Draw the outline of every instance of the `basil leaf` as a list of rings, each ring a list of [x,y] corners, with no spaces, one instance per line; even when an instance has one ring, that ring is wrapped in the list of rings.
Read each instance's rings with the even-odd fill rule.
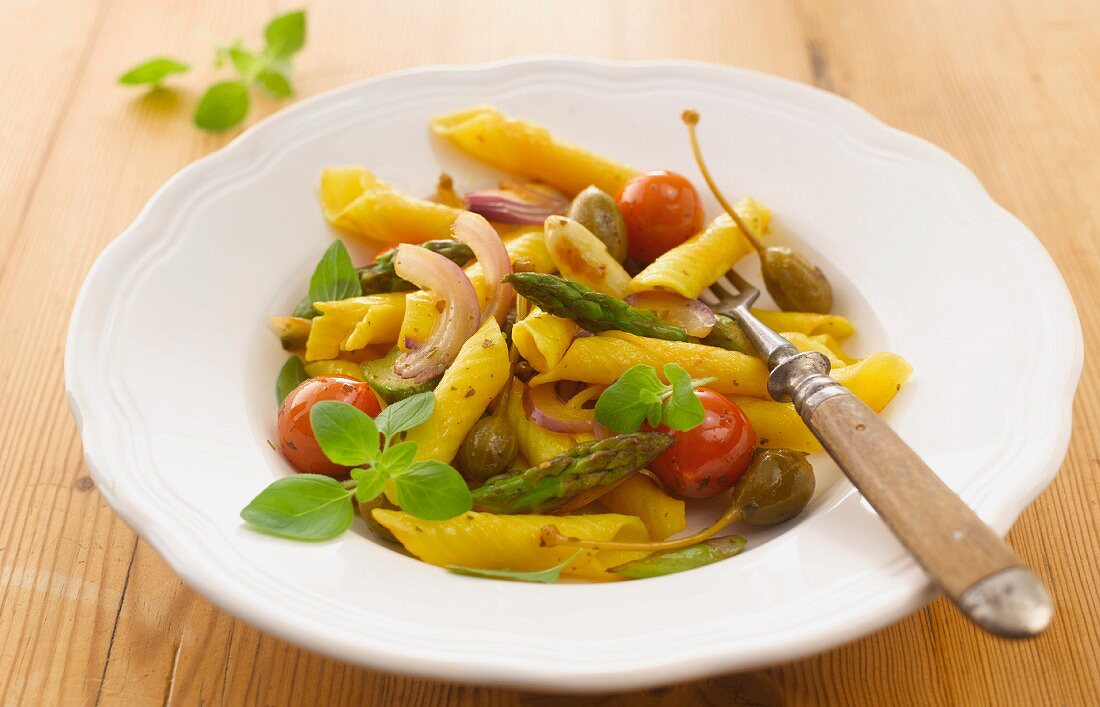
[[[375,419],[379,429],[388,441],[402,432],[410,430],[426,422],[433,415],[435,404],[435,398],[432,392],[422,392],[396,402],[384,409]]]
[[[414,460],[418,445],[414,442],[402,442],[386,449],[380,456],[375,466],[389,474],[399,473],[407,468]]]
[[[273,535],[297,540],[314,541],[328,540],[341,534],[350,526],[354,513],[350,500],[352,493],[330,477],[313,474],[295,474],[275,481],[254,498],[240,513],[241,517],[255,529]]]
[[[690,374],[677,364],[671,363],[665,365],[663,369],[665,376],[672,385],[672,393],[664,405],[662,421],[665,425],[674,430],[684,431],[692,429],[702,423],[705,417],[705,411],[701,402],[696,395]]]
[[[358,482],[355,492],[356,501],[364,502],[372,500],[382,492],[390,476],[379,466],[368,468],[356,468],[351,470],[351,477]]]
[[[310,303],[341,300],[359,296],[363,293],[358,274],[347,250],[342,241],[337,240],[330,245],[318,263],[311,278],[309,286]]]
[[[679,572],[707,565],[738,554],[745,548],[746,540],[738,535],[731,535],[709,540],[682,548],[656,552],[646,557],[609,569],[608,572],[619,574],[629,578],[636,579],[660,576]]]
[[[562,571],[572,563],[582,554],[583,550],[577,550],[573,555],[561,563],[545,570],[533,571],[519,571],[484,569],[467,567],[455,565],[447,565],[446,569],[457,574],[478,577],[547,584],[557,582]]]
[[[287,76],[272,70],[265,70],[259,73],[257,79],[261,88],[269,95],[274,98],[286,98],[292,96],[294,92]]]
[[[196,125],[207,131],[218,132],[230,129],[242,122],[248,113],[250,100],[247,87],[239,81],[228,81],[215,84],[204,93],[197,106],[193,118]]]
[[[414,463],[401,472],[392,477],[396,488],[397,502],[400,508],[416,518],[427,520],[447,520],[472,509],[472,495],[465,481],[457,471],[450,466],[439,461],[429,460]]]
[[[251,83],[264,65],[261,58],[255,54],[244,49],[238,45],[234,45],[227,50],[227,54],[234,67],[246,83]]]
[[[125,85],[147,85],[153,87],[159,86],[162,81],[169,75],[188,71],[190,67],[186,64],[168,57],[157,57],[145,61],[131,68],[118,78],[119,83]]]
[[[315,403],[310,412],[310,420],[315,437],[326,457],[334,463],[347,466],[358,466],[372,462],[377,458],[379,446],[378,431],[374,421],[366,413],[347,403],[332,400]]]
[[[602,393],[595,406],[596,421],[620,434],[632,433],[637,431],[650,413],[650,409],[656,404],[659,418],[659,397],[668,388],[659,379],[653,367],[640,364],[627,370],[618,379]]]
[[[276,395],[278,404],[282,404],[288,394],[301,383],[308,379],[303,362],[296,356],[289,357],[280,370],[276,382]]]
[[[266,44],[265,53],[273,57],[284,57],[299,51],[305,42],[306,34],[306,20],[304,11],[296,11],[274,18],[266,27],[264,33]]]
[[[320,312],[313,307],[312,300],[307,293],[299,302],[292,313],[292,316],[311,319],[320,316]]]

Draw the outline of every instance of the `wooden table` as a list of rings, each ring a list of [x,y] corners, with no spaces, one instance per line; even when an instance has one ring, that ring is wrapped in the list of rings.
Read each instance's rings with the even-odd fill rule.
[[[679,704],[691,698],[714,704],[1072,704],[1100,700],[1100,371],[1096,357],[1086,360],[1070,454],[1056,482],[1021,518],[1008,538],[1053,590],[1058,604],[1057,622],[1043,638],[1024,644],[993,640],[967,625],[942,601],[862,641],[802,662],[643,694],[577,700],[436,683],[371,672],[312,654],[262,634],[212,607],[180,582],[157,555],[120,521],[94,490],[63,395],[62,355],[69,312],[84,276],[102,247],[130,222],[153,191],[177,170],[232,139],[200,133],[188,121],[197,93],[212,79],[210,35],[255,41],[264,22],[285,3],[121,0],[2,0],[0,9],[0,403],[0,704],[441,704]],[[1081,310],[1088,350],[1100,347],[1100,6],[1095,0],[930,1],[551,2],[345,2],[311,3],[309,42],[295,69],[300,96],[404,67],[435,62],[475,62],[534,53],[693,59],[743,66],[815,84],[855,100],[891,124],[940,144],[972,168],[995,196],[1034,230],[1060,266]],[[190,59],[200,68],[177,82],[178,94],[147,97],[114,84],[123,68],[161,52]],[[250,123],[283,106],[261,98]]]

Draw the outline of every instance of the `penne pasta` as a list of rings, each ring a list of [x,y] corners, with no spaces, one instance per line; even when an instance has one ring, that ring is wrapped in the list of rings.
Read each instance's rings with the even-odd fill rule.
[[[855,328],[849,320],[840,315],[799,312],[789,312],[754,308],[751,312],[770,328],[776,331],[797,332],[808,336],[824,334],[828,334],[838,341],[842,341],[850,336],[855,332]]]
[[[374,509],[373,518],[392,533],[408,551],[423,561],[439,566],[456,565],[473,568],[530,571],[545,569],[564,562],[577,552],[574,547],[542,547],[539,533],[546,525],[555,525],[565,535],[592,540],[631,542],[648,542],[649,534],[638,517],[615,514],[600,514],[569,516],[525,515],[498,515],[470,511],[447,521],[428,521],[417,519],[401,511]],[[645,556],[647,552],[584,550],[562,571],[562,575],[597,580],[612,580],[618,576],[607,573],[608,568]]]
[[[876,353],[866,359],[841,368],[834,372],[833,376],[876,412],[880,412],[908,380],[913,368],[901,357],[892,353]],[[805,425],[791,404],[746,397],[737,397],[733,400],[740,406],[753,425],[760,446],[788,448],[813,453],[821,452],[822,446]]]
[[[429,240],[450,237],[450,227],[461,211],[457,209],[404,194],[379,178],[362,166],[329,167],[322,172],[320,187],[323,211],[326,218],[333,226],[349,234],[374,243],[419,243]]]
[[[579,329],[578,325],[570,320],[552,315],[535,308],[521,321],[515,324],[512,329],[512,340],[520,355],[525,359],[538,371],[546,371],[556,365],[565,354]]]
[[[350,361],[339,359],[324,360],[309,362],[304,365],[306,374],[310,377],[331,376],[337,376],[355,379],[360,381],[364,380],[359,364]]]
[[[528,419],[523,408],[524,384],[518,380],[512,380],[512,389],[508,397],[505,415],[516,436],[519,452],[532,465],[537,465],[551,458],[567,452],[575,446],[577,441],[572,435],[549,431]]]
[[[501,170],[523,177],[544,182],[573,195],[593,184],[611,195],[617,194],[625,182],[636,174],[635,170],[555,138],[543,127],[505,116],[493,106],[478,106],[433,118],[430,123],[432,131],[473,157]]]
[[[575,339],[565,355],[557,365],[537,375],[528,382],[533,386],[563,380],[572,380],[609,385],[631,367],[641,364],[653,366],[660,372],[665,363],[677,363],[688,371],[694,378],[715,377],[715,381],[707,386],[721,393],[766,397],[767,368],[760,359],[737,352],[699,344],[651,339],[616,331],[607,331],[594,336]]]
[[[482,326],[462,347],[456,359],[446,371],[434,391],[436,401],[433,414],[429,420],[406,434],[405,440],[418,443],[416,460],[431,459],[448,463],[453,459],[464,438],[504,386],[508,378],[510,363],[504,337],[495,319],[489,318]]]
[[[639,517],[648,530],[651,539],[655,541],[663,540],[686,529],[686,505],[684,501],[672,497],[663,491],[657,483],[644,473],[635,473],[600,496],[599,501],[604,507],[615,513]]]
[[[836,354],[822,339],[824,335],[820,335],[811,337],[797,332],[779,332],[785,338],[801,352],[817,352],[826,356],[830,361],[832,368],[839,368],[848,364],[848,362],[839,358]]]
[[[722,214],[690,239],[664,253],[632,279],[631,287],[634,292],[650,290],[670,290],[690,299],[698,298],[703,290],[718,279],[743,257],[753,251],[753,246],[728,215]],[[764,236],[770,219],[770,212],[750,197],[745,197],[733,206],[736,212],[757,237]]]
[[[387,344],[397,340],[405,312],[405,295],[398,293],[385,293],[365,296],[336,301],[313,303],[322,315],[313,319],[306,345],[305,360],[310,361],[336,358],[344,351],[353,351],[374,344]]]

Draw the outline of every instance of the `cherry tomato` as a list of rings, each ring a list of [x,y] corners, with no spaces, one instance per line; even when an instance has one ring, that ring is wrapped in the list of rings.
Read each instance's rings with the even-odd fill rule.
[[[617,197],[617,203],[627,225],[629,240],[628,255],[641,264],[652,262],[656,257],[686,240],[697,232],[703,224],[704,210],[699,196],[692,184],[682,175],[666,171],[655,171],[638,175],[627,182]]]
[[[280,450],[284,456],[299,472],[322,474],[338,478],[346,477],[348,468],[335,464],[327,459],[315,438],[310,420],[310,411],[315,403],[328,400],[340,401],[353,405],[374,418],[380,411],[380,405],[372,390],[366,383],[343,377],[327,376],[307,379],[287,395],[278,413],[278,437]]]
[[[676,439],[675,444],[649,465],[650,470],[657,475],[668,492],[680,498],[704,499],[713,497],[728,490],[735,485],[751,462],[756,444],[756,436],[750,422],[741,408],[720,394],[708,389],[697,389],[696,395],[703,405],[706,416],[700,425],[688,431],[674,431],[662,425],[657,430],[672,433]]]

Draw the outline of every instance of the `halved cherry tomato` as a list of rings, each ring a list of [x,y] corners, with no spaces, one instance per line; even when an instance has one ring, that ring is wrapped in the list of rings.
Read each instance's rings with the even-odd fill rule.
[[[638,175],[627,182],[617,197],[617,202],[627,225],[629,238],[628,255],[641,264],[652,262],[658,256],[686,240],[697,232],[703,224],[704,210],[699,196],[692,184],[682,175],[666,171],[655,171]]]
[[[278,413],[278,437],[280,450],[284,456],[299,472],[322,474],[338,478],[347,478],[348,467],[337,465],[327,459],[316,440],[310,420],[310,411],[315,403],[328,400],[341,401],[352,405],[374,418],[380,411],[380,405],[374,393],[366,383],[347,378],[332,376],[324,376],[309,379],[301,383],[287,395]]]
[[[694,391],[704,407],[705,417],[701,424],[689,431],[674,431],[662,425],[656,430],[671,433],[676,437],[675,444],[650,464],[649,468],[661,481],[667,492],[681,498],[703,499],[713,497],[728,490],[735,485],[751,462],[756,444],[756,436],[751,424],[741,408],[717,392],[705,388]]]

